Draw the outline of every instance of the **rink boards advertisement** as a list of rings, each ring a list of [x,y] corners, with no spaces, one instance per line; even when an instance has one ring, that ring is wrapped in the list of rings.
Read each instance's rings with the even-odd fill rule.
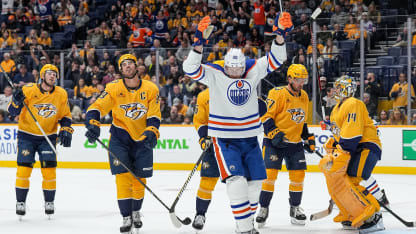
[[[163,125],[160,128],[160,138],[154,150],[154,169],[179,170],[187,170],[192,168],[194,164],[201,154],[201,150],[198,141],[198,136],[193,126],[173,125],[175,126]],[[379,127],[380,136],[383,147],[382,159],[377,165],[375,171],[381,173],[416,174],[416,127],[410,126],[395,127],[391,126]],[[58,167],[65,168],[109,168],[108,163],[108,152],[102,146],[97,143],[93,144],[89,143],[84,135],[86,131],[84,125],[75,125],[71,149],[57,146],[58,156]],[[0,167],[12,167],[16,166],[17,139],[17,125],[0,125]],[[317,126],[312,126],[309,131],[315,133],[317,149],[322,154],[326,154],[322,146],[331,135],[330,131],[322,130]],[[318,171],[319,156],[315,154],[306,154],[309,171]],[[100,139],[107,145],[110,137],[109,131],[110,125],[103,125],[101,128],[101,134]],[[260,145],[263,137],[259,136]]]

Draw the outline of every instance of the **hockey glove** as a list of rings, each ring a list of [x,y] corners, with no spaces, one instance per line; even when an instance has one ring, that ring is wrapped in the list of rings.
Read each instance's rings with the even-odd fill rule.
[[[308,153],[312,153],[315,152],[316,149],[315,144],[316,146],[315,140],[315,136],[312,134],[311,134],[304,143],[304,148]]]
[[[205,45],[208,43],[209,39],[214,27],[210,25],[211,21],[210,17],[209,16],[205,16],[199,23],[196,31],[195,34],[193,46]]]
[[[212,144],[211,137],[207,136],[206,137],[202,137],[199,139],[199,143],[201,147],[202,150],[204,150],[208,147],[210,147],[206,150],[209,151],[210,151],[212,147],[211,148]]]
[[[322,130],[330,130],[331,128],[331,123],[328,119],[328,121],[326,120],[322,120],[321,122],[320,120],[320,125]]]
[[[397,98],[399,93],[399,91],[395,91],[397,92],[392,92],[391,95],[392,98]]]
[[[99,121],[94,119],[90,119],[90,120],[86,122],[86,125],[87,131],[85,135],[90,143],[95,143],[95,141],[99,138],[100,134],[100,123]]]
[[[272,145],[277,148],[284,148],[288,147],[287,138],[285,137],[285,133],[280,131],[276,128],[275,129],[269,132],[267,136],[271,141]]]
[[[153,149],[157,144],[157,139],[158,139],[160,135],[159,131],[156,127],[152,126],[148,126],[140,137],[138,142],[148,149]]]
[[[23,103],[25,99],[25,96],[21,88],[17,88],[13,94],[12,100],[15,105],[17,106],[21,106]]]
[[[330,137],[327,141],[323,146],[325,150],[328,154],[333,152],[333,151],[336,147],[337,143],[335,141],[333,137]]]
[[[69,147],[71,146],[72,136],[74,129],[71,127],[61,127],[58,135],[60,144],[64,147]]]
[[[273,33],[279,35],[281,35],[284,39],[286,35],[286,34],[291,31],[294,27],[292,22],[290,13],[286,12],[280,13],[282,12],[279,12],[276,17],[275,20],[273,27]]]

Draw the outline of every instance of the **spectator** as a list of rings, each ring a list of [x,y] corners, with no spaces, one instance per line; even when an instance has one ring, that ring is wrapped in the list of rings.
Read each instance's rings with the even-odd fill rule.
[[[47,53],[43,50],[42,46],[37,46],[36,49],[33,45],[30,51],[31,57],[33,61],[34,65],[33,68],[36,68],[38,71],[46,64],[52,63],[51,62]],[[39,60],[35,53],[36,50],[41,53],[41,56]]]
[[[15,87],[21,87],[29,83],[31,83],[35,82],[35,79],[31,73],[28,73],[26,65],[23,64],[20,66],[19,73],[15,75],[13,79],[13,83]]]
[[[197,95],[194,95],[189,103],[188,108],[186,115],[187,116],[192,118],[193,120],[193,116],[195,112],[197,107],[196,108],[197,104]]]
[[[159,60],[161,64],[164,59],[168,57],[165,56],[167,56],[167,52],[165,48],[161,47],[161,43],[160,40],[156,39],[154,40],[153,41],[153,46],[150,48],[153,49],[156,53],[157,49],[159,51],[159,55],[162,59],[163,60]]]
[[[50,49],[52,46],[52,41],[50,37],[49,36],[47,31],[42,31],[40,36],[37,41],[38,44],[43,46],[44,49]]]
[[[179,49],[177,51],[175,55],[176,55],[177,60],[181,63],[183,62],[186,57],[189,53],[192,48],[190,45],[188,40],[186,39],[185,39],[181,41],[181,45]]]
[[[185,116],[184,119],[183,123],[181,124],[186,125],[191,125],[192,123],[192,117],[188,116]]]
[[[377,25],[379,25],[381,22],[381,15],[380,11],[377,10],[375,5],[374,2],[371,2],[368,8],[368,15],[370,20]]]
[[[243,48],[245,46],[246,40],[245,35],[244,37],[245,33],[241,30],[240,29],[238,30],[237,31],[237,35],[234,41],[233,42],[236,47]]]
[[[90,87],[89,92],[91,96],[96,98],[98,97],[102,90],[100,90],[99,86],[101,85],[100,82],[99,78],[96,76],[94,76],[93,75],[91,83],[92,82]]]
[[[7,111],[3,109],[0,109],[0,121],[1,125],[3,123],[12,123],[12,121],[8,118],[7,113]]]
[[[30,49],[30,48],[32,45],[35,46],[37,45],[38,37],[37,33],[35,29],[31,29],[29,33],[25,39],[25,49]]]
[[[332,35],[332,39],[335,41],[340,41],[347,40],[347,34],[342,30],[341,29],[339,24],[335,24],[334,27],[333,31],[331,33]]]
[[[163,74],[165,77],[169,76],[169,75],[171,72],[171,67],[178,67],[177,60],[176,62],[176,57],[172,55],[170,56],[169,57],[167,62],[162,68]]]
[[[228,34],[229,33],[224,32],[222,36],[222,39],[217,43],[220,48],[224,50],[228,47],[228,44],[231,39]]]
[[[389,124],[387,122],[389,118],[388,119],[388,115],[386,111],[384,110],[382,110],[379,114],[379,120],[378,125],[385,125]]]
[[[110,82],[116,79],[116,73],[114,65],[110,64],[107,70],[106,74],[103,78],[102,82],[101,83],[105,86]]]
[[[79,9],[78,11],[78,15],[75,17],[76,37],[77,38],[81,39],[79,40],[84,40],[86,37],[86,33],[87,23],[88,23],[90,19],[88,15],[87,16],[84,9]]]
[[[209,62],[218,61],[216,60],[221,60],[223,59],[223,55],[220,50],[218,44],[215,44],[212,49],[212,52],[210,52],[207,58],[207,61]]]
[[[307,15],[308,17],[312,14],[312,10],[309,8],[307,6],[305,1],[302,1],[300,4],[299,8],[296,10],[295,11],[296,16],[299,17],[303,14]]]
[[[252,42],[252,46],[257,47],[262,47],[264,44],[263,36],[262,35],[264,34],[259,34],[259,31],[255,28],[254,27],[251,31],[250,39]]]
[[[265,10],[263,2],[263,0],[256,0],[253,2],[253,6],[254,10],[252,12],[252,16],[254,24],[254,28],[259,34],[260,35],[264,35],[265,19]]]
[[[34,78],[36,83],[38,83],[39,77],[39,71],[35,69],[33,69],[32,72],[31,72]]]
[[[85,80],[85,79],[81,77],[77,82],[77,83],[74,88],[74,99],[83,100],[84,100],[90,97],[91,96],[89,92],[90,89],[89,86],[86,85]]]
[[[57,20],[58,24],[61,28],[66,25],[68,24],[72,24],[72,17],[70,12],[69,9],[65,8],[63,12],[63,14],[60,14]]]
[[[326,26],[325,24],[321,26],[321,32],[319,32],[317,33],[318,43],[316,44],[321,44],[322,42],[322,44],[326,43],[329,38],[333,39],[332,38],[332,34],[331,33],[332,31],[328,29],[327,24]],[[322,54],[322,51],[321,52]]]
[[[327,86],[327,78],[325,76],[321,76],[319,79],[320,92],[324,92],[322,91],[326,90]]]
[[[185,75],[182,80],[182,81],[179,85],[182,93],[184,96],[183,103],[186,105],[188,105],[191,100],[192,100],[195,89],[196,89],[197,83],[190,78],[189,76]]]
[[[155,48],[151,48],[150,51],[150,53],[145,57],[144,64],[146,67],[150,67],[152,63],[152,57],[153,55],[156,59],[155,55],[156,57],[156,50]],[[162,56],[159,53],[159,65],[162,65],[163,60],[164,60]],[[154,63],[155,65],[155,62]]]
[[[183,104],[182,100],[178,98],[174,98],[173,100],[173,104],[172,107],[175,106],[177,108],[178,114],[182,116],[182,120],[185,117],[188,109],[188,106],[184,104]]]
[[[322,103],[325,108],[325,113],[327,114],[331,113],[332,108],[337,104],[337,100],[335,98],[335,92],[334,88],[330,87],[325,88],[326,94],[322,99],[323,99]]]
[[[42,30],[44,30],[50,33],[54,33],[59,31],[60,30],[59,25],[52,15],[48,15],[50,16],[47,16],[47,20],[45,21],[41,21],[41,26]]]
[[[378,105],[378,99],[381,94],[381,92],[382,88],[379,82],[377,81],[374,73],[369,72],[367,75],[365,82],[364,80],[365,85],[364,87],[364,91],[370,94],[370,101],[375,104],[376,108]]]
[[[370,48],[374,48],[375,40],[376,27],[375,26],[371,20],[369,20],[367,12],[363,12],[362,15],[362,17],[364,29],[367,33],[367,47]]]
[[[407,123],[407,118],[404,113],[404,112],[400,110],[400,109],[396,107],[397,108],[393,108],[393,111],[391,113],[389,118],[387,122],[387,125],[406,125]]]
[[[0,64],[6,73],[10,74],[8,75],[10,76],[12,72],[14,72],[16,70],[16,66],[15,62],[11,59],[10,55],[11,54],[6,52],[6,53],[3,54],[3,60]]]
[[[168,102],[169,106],[173,106],[173,102],[175,98],[177,98],[181,100],[181,103],[183,103],[183,98],[184,100],[183,94],[181,92],[179,85],[173,85],[172,88],[172,92],[169,93],[170,97],[169,96]]]
[[[371,100],[370,94],[365,92],[363,95],[363,101],[367,108],[370,118],[375,119],[377,118],[377,107]]]
[[[333,77],[338,75],[338,50],[337,46],[333,44],[332,38],[328,38],[325,46],[323,50],[323,56],[325,64],[325,71],[327,76]]]
[[[389,94],[390,98],[394,99],[393,100],[393,108],[397,108],[406,109],[407,105],[408,95],[408,84],[406,78],[406,74],[404,73],[400,73],[399,78],[399,82],[395,83],[392,88]],[[412,84],[411,87],[411,95],[412,103],[415,99],[415,94],[414,89]]]
[[[6,86],[3,91],[3,94],[0,94],[0,110],[7,110],[8,105],[12,98],[12,88],[10,86]]]
[[[336,6],[335,4],[334,12],[331,17],[330,22],[331,25],[339,24],[342,28],[345,24],[346,20],[346,13],[342,11],[342,10],[341,6],[337,4]]]
[[[140,79],[145,80],[150,80],[150,76],[149,75],[146,71],[146,67],[143,65],[139,65],[138,68],[138,75]]]
[[[184,117],[183,115],[179,115],[178,110],[179,109],[175,106],[172,106],[170,112],[170,116],[163,122],[161,123],[168,124],[181,124],[183,121]]]
[[[131,35],[130,36],[128,41],[131,42],[134,48],[144,48],[146,44],[146,41],[149,36],[150,38],[152,34],[152,30],[148,29],[150,28],[142,27],[139,20],[135,20],[133,25],[131,27],[132,31],[133,31]]]
[[[301,31],[295,34],[295,41],[299,44],[303,46],[305,48],[309,47],[308,46],[311,42],[311,34],[308,26],[302,26],[301,29]]]
[[[416,113],[413,113],[412,118],[412,125],[416,125]]]
[[[214,14],[211,18],[211,24],[213,27],[212,35],[210,40],[213,40],[213,42],[217,42],[220,36],[223,32],[223,30],[221,22],[219,22],[217,16],[215,15]]]
[[[71,68],[67,71],[65,76],[65,80],[71,80],[73,84],[75,84],[77,83],[81,76],[80,69],[80,65],[78,60],[73,60],[71,64]],[[75,85],[72,85],[71,89],[72,87]]]
[[[166,97],[161,97],[160,100],[160,108],[161,112],[162,122],[167,119],[169,118],[171,109],[166,102]]]
[[[104,34],[99,27],[96,27],[96,28],[88,30],[87,33],[87,39],[91,41],[91,45],[94,47],[100,46],[103,45],[104,39]]]
[[[234,38],[236,35],[238,26],[237,25],[238,20],[236,19],[237,22],[236,23],[230,15],[229,17],[228,15],[226,24],[223,26],[223,30],[230,38]]]

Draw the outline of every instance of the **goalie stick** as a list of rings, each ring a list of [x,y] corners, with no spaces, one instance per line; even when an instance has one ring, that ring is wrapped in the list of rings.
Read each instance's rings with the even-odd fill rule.
[[[189,174],[184,184],[178,193],[175,200],[174,201],[169,210],[170,214],[173,214],[175,211],[176,204],[177,204],[181,196],[191,179],[205,155],[206,153],[210,148],[211,144],[207,144],[206,147],[198,159],[193,168]],[[189,225],[191,223],[191,219],[188,217],[187,216],[184,220],[185,223],[186,221]],[[171,219],[176,217],[174,215],[170,215]]]
[[[170,209],[147,185],[137,177],[133,171],[129,168],[111,151],[110,150],[100,139],[97,139],[97,141],[102,147],[106,149],[111,156],[112,157],[119,162],[119,164],[123,167],[132,175],[133,175],[136,180],[148,190],[154,197],[157,201],[158,201],[170,212]],[[188,217],[183,220],[182,220],[174,214],[176,213],[169,213],[170,218],[174,226],[178,228],[182,226],[182,224],[187,225],[191,223],[190,217],[189,219]]]
[[[386,210],[397,219],[407,227],[416,227],[416,221],[407,221],[402,218],[394,212],[387,206],[380,202],[379,201],[380,206],[384,208]]]

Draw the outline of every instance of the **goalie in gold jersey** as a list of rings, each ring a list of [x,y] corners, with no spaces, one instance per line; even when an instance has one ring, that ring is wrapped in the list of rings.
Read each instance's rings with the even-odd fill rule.
[[[324,174],[326,178],[328,190],[331,196],[332,200],[336,203],[340,210],[339,214],[334,218],[334,222],[340,222],[345,226],[351,226],[359,229],[360,233],[365,233],[372,232],[384,229],[379,204],[375,197],[364,187],[359,184],[363,179],[368,180],[377,162],[381,157],[381,142],[377,134],[377,130],[369,116],[366,106],[362,101],[353,97],[356,90],[356,85],[352,78],[347,76],[342,76],[335,81],[334,86],[336,90],[336,97],[339,102],[333,109],[330,116],[330,120],[331,130],[334,138],[329,138],[324,147],[328,154],[319,162],[319,167]]]
[[[266,220],[268,216],[269,208],[268,208],[274,192],[274,184],[277,178],[278,170],[281,170],[283,158],[289,173],[289,180],[290,178],[289,191],[290,215],[292,224],[304,225],[307,218],[300,207],[303,189],[303,184],[306,167],[304,148],[309,152],[315,152],[315,139],[314,135],[309,133],[306,122],[309,100],[306,92],[301,88],[308,82],[308,73],[305,67],[301,64],[292,64],[288,69],[287,73],[288,83],[287,87],[278,87],[269,91],[267,102],[267,112],[262,118],[265,135],[263,142],[263,155],[266,167],[267,175],[267,179],[263,181],[259,202],[261,207],[257,216],[256,221],[260,227],[264,226]]]
[[[35,160],[35,153],[38,153],[41,166],[41,171],[43,178],[42,186],[45,200],[45,212],[48,216],[54,213],[54,202],[56,187],[56,172],[57,160],[55,151],[47,141],[36,124],[34,118],[37,120],[55,149],[56,147],[58,122],[61,126],[58,137],[61,144],[65,147],[70,147],[72,139],[71,115],[66,91],[62,88],[55,85],[59,77],[59,72],[57,67],[51,64],[46,64],[41,68],[39,84],[30,83],[26,85],[21,89],[17,89],[14,93],[8,108],[9,113],[13,116],[19,115],[18,130],[17,174],[16,177],[16,215],[23,216],[26,212],[26,199],[29,188],[29,181]],[[24,108],[23,101],[33,114],[34,119],[28,110]]]
[[[130,54],[125,54],[120,57],[118,63],[123,79],[116,80],[108,84],[105,90],[87,110],[86,119],[86,136],[91,143],[95,142],[98,138],[100,134],[100,118],[112,111],[113,122],[110,129],[111,137],[109,144],[109,150],[113,152],[120,160],[140,178],[143,183],[146,183],[146,178],[151,177],[153,173],[153,148],[157,143],[159,136],[159,130],[161,116],[159,98],[159,91],[156,85],[150,81],[139,79],[137,71],[137,60],[135,56]],[[140,218],[140,212],[144,196],[144,186],[117,161],[110,157],[110,166],[112,174],[116,176],[117,196],[120,212],[123,217],[123,223],[120,229],[120,233],[130,233],[133,229],[138,229],[142,226],[142,222]]]

